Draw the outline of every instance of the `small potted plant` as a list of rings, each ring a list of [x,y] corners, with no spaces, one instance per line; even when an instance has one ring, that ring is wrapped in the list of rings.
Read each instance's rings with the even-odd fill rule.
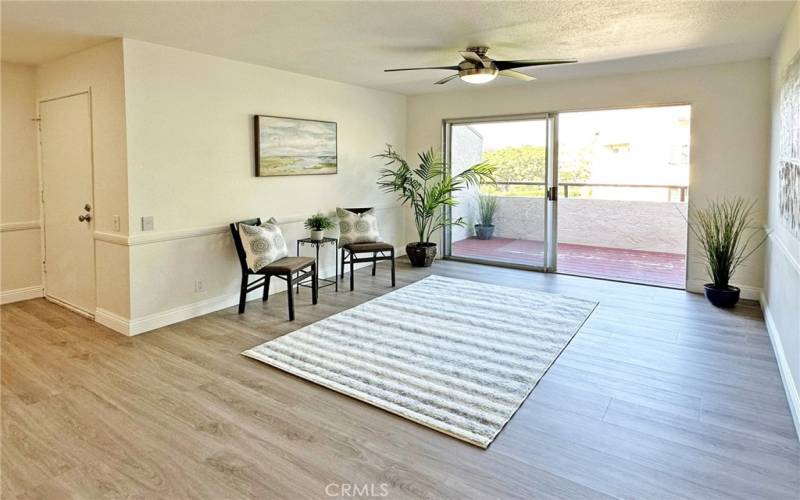
[[[733,307],[740,299],[740,288],[731,285],[730,281],[738,267],[764,243],[766,236],[759,241],[755,239],[761,234],[754,222],[753,209],[755,202],[736,197],[710,202],[706,208],[692,210],[689,228],[698,240],[702,249],[708,275],[714,281],[704,285],[705,295],[714,306],[726,308]]]
[[[334,227],[333,223],[330,218],[320,213],[318,213],[309,217],[305,222],[305,228],[310,230],[310,238],[314,240],[323,240],[323,235],[325,230],[330,229]]]
[[[493,223],[498,204],[497,196],[489,195],[479,195],[477,200],[478,202],[478,224],[475,224],[476,235],[479,240],[489,240],[492,238],[495,227]]]

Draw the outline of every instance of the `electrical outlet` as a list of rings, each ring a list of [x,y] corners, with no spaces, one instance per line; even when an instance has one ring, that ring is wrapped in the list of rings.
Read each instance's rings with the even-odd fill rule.
[[[203,281],[201,280],[196,280],[195,283],[195,291],[196,293],[200,293],[205,291],[205,286]]]
[[[119,232],[121,229],[120,215],[113,215],[112,217],[113,229],[115,232]]]
[[[142,231],[150,231],[154,230],[154,217],[152,216],[145,216],[141,218],[142,227]]]

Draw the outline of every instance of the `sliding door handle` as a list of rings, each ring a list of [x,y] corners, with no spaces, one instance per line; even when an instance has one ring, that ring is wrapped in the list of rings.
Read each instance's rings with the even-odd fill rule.
[[[547,199],[550,201],[557,201],[558,197],[558,189],[556,186],[552,186],[547,189]]]

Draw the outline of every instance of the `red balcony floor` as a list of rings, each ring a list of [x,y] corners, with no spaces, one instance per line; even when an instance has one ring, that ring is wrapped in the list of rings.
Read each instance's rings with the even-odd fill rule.
[[[610,248],[558,243],[558,271],[568,274],[679,288],[685,288],[685,255],[679,254]],[[543,266],[543,242],[537,241],[502,238],[494,238],[490,240],[480,240],[476,238],[470,238],[453,243],[452,255],[456,256],[537,266]]]

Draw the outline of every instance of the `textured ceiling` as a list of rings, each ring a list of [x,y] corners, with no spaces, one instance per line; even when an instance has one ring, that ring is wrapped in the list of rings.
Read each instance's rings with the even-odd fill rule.
[[[461,88],[468,84],[458,81],[436,88],[431,83],[449,73],[440,70],[385,74],[384,68],[457,64],[460,59],[456,51],[471,45],[490,45],[489,55],[497,59],[577,58],[579,65],[525,70],[541,79],[564,78],[747,59],[768,56],[794,2],[635,1],[597,0],[581,2],[566,1],[546,2],[47,2],[2,2],[2,60],[36,65],[117,37],[126,37],[370,87],[409,94]],[[491,84],[535,85],[505,78]]]

